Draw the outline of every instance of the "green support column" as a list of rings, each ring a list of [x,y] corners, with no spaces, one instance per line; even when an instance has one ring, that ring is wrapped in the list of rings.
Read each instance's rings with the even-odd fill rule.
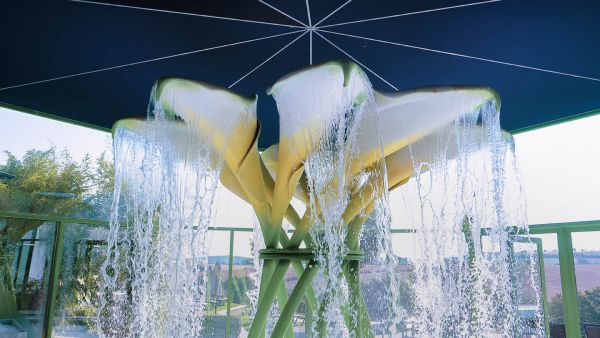
[[[532,243],[536,244],[536,247],[538,259],[538,270],[540,281],[540,286],[542,297],[543,310],[544,322],[544,326],[546,337],[550,336],[549,318],[548,307],[547,290],[545,274],[545,270],[544,261],[542,240],[539,238],[530,238]]]
[[[227,312],[226,323],[226,338],[230,338],[231,334],[231,307],[233,282],[232,277],[233,279],[233,257],[234,241],[235,231],[230,231],[229,252],[228,278],[227,302],[227,309],[226,314]]]
[[[48,338],[52,336],[53,322],[56,306],[56,301],[59,284],[59,276],[60,272],[63,243],[64,233],[64,224],[61,220],[56,223],[55,239],[50,270],[50,275],[48,289],[48,298],[45,312],[43,338]]]
[[[579,316],[579,312],[575,271],[571,232],[566,229],[560,229],[557,233],[557,237],[559,253],[560,272],[562,288],[563,308],[565,325],[567,337],[574,338],[581,338],[581,334]]]

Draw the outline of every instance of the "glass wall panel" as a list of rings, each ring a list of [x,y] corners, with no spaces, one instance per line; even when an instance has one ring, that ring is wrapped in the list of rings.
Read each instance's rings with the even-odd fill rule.
[[[0,211],[100,219],[108,219],[113,182],[111,138],[109,133],[37,116],[0,107],[0,114],[4,123],[0,123]]]
[[[581,325],[587,337],[600,337],[600,231],[595,231],[591,232],[572,232],[572,239],[578,297]]]
[[[568,222],[600,219],[600,174],[600,132],[600,114],[578,120],[560,124],[515,135],[516,150],[522,182],[527,200],[528,217],[531,224]]]
[[[233,282],[232,286],[231,323],[231,332],[233,337],[246,337],[250,329],[253,312],[258,295],[258,280],[259,276],[254,264],[254,257],[253,252],[255,244],[254,232],[235,232],[233,254],[233,267],[232,276]]]
[[[219,185],[216,196],[215,201],[216,206],[214,224],[219,227],[252,228],[255,217],[253,208],[245,201],[234,194],[222,185]]]
[[[35,220],[15,219],[0,219],[0,331],[20,337],[18,332],[27,332],[36,337],[41,336],[43,331],[49,292],[48,288],[51,275],[51,268],[56,230],[56,223]]]
[[[205,319],[203,325],[203,337],[226,337],[227,293],[229,254],[229,231],[209,231],[207,236],[208,250],[207,290],[205,311]]]
[[[68,337],[79,338],[97,337],[95,322],[98,307],[101,276],[101,267],[106,257],[106,239],[109,227],[83,224],[64,224],[64,236],[62,244],[62,253],[56,301],[55,315],[53,319],[53,337]]]

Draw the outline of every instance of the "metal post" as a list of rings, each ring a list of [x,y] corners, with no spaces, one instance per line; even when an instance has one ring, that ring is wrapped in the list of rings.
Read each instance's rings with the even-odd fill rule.
[[[549,318],[549,314],[547,292],[545,273],[544,259],[542,239],[538,238],[530,238],[531,242],[536,245],[538,264],[538,269],[540,284],[540,291],[541,291],[544,321],[544,328],[546,337],[550,336]]]
[[[229,338],[231,335],[231,304],[232,300],[233,276],[233,256],[234,242],[235,230],[230,231],[229,252],[228,278],[227,303],[226,331],[226,338]]]
[[[56,301],[59,285],[59,276],[61,267],[61,263],[64,233],[64,225],[62,221],[57,221],[56,226],[55,237],[51,263],[50,270],[50,275],[48,289],[48,295],[45,314],[44,323],[43,337],[48,338],[52,336],[53,322],[56,306]]]
[[[560,272],[561,278],[562,289],[563,307],[565,326],[567,337],[580,338],[581,334],[579,318],[579,312],[577,292],[572,242],[571,233],[568,229],[562,229],[557,232],[557,237],[559,253]]]

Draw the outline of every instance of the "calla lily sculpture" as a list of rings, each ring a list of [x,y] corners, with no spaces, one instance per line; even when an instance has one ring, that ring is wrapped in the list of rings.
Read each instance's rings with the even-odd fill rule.
[[[306,297],[308,306],[319,314],[317,297],[311,283],[320,266],[312,255],[313,241],[310,231],[315,215],[319,215],[321,206],[311,203],[310,190],[305,165],[317,148],[321,136],[333,132],[325,129],[333,125],[331,113],[349,105],[353,110],[372,104],[376,113],[376,119],[361,119],[356,126],[355,153],[338,184],[355,184],[353,178],[378,164],[384,164],[385,175],[368,176],[373,182],[352,187],[349,200],[341,216],[345,229],[345,244],[352,254],[360,251],[359,237],[363,225],[373,210],[376,200],[386,191],[377,188],[394,189],[407,182],[415,172],[409,147],[437,129],[446,126],[489,101],[499,102],[497,92],[485,87],[433,87],[394,93],[372,93],[368,78],[356,64],[344,61],[334,61],[310,67],[288,75],[276,82],[267,92],[275,97],[280,115],[280,141],[260,153],[258,146],[260,127],[256,114],[257,97],[244,97],[231,91],[200,82],[174,78],[159,79],[155,87],[154,103],[172,123],[190,125],[207,140],[205,145],[224,153],[220,177],[222,184],[253,207],[259,221],[266,248],[260,255],[264,260],[256,313],[249,333],[249,337],[264,337],[266,319],[274,301],[278,299],[280,315],[273,332],[272,337],[293,337],[292,318],[301,300]],[[358,315],[352,318],[348,309],[342,309],[346,326],[353,337],[373,337],[371,325],[359,284],[359,254],[358,258],[345,261],[344,274],[350,290],[350,305]],[[287,294],[283,278],[291,264],[299,279],[291,294]],[[140,120],[129,119],[116,122],[115,127],[141,133]],[[290,203],[294,196],[307,205],[305,214],[301,217]],[[285,217],[295,228],[290,238],[282,226]],[[195,146],[186,144],[182,148]]]

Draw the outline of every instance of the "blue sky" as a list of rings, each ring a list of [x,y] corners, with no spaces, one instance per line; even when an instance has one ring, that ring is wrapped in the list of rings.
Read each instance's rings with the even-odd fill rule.
[[[0,107],[0,151],[0,164],[6,160],[6,156],[3,151],[8,150],[19,158],[28,150],[33,148],[45,151],[54,145],[58,149],[68,148],[71,154],[75,159],[80,160],[87,152],[94,157],[98,156],[104,151],[111,155],[111,141],[110,134],[104,132],[24,113]]]

